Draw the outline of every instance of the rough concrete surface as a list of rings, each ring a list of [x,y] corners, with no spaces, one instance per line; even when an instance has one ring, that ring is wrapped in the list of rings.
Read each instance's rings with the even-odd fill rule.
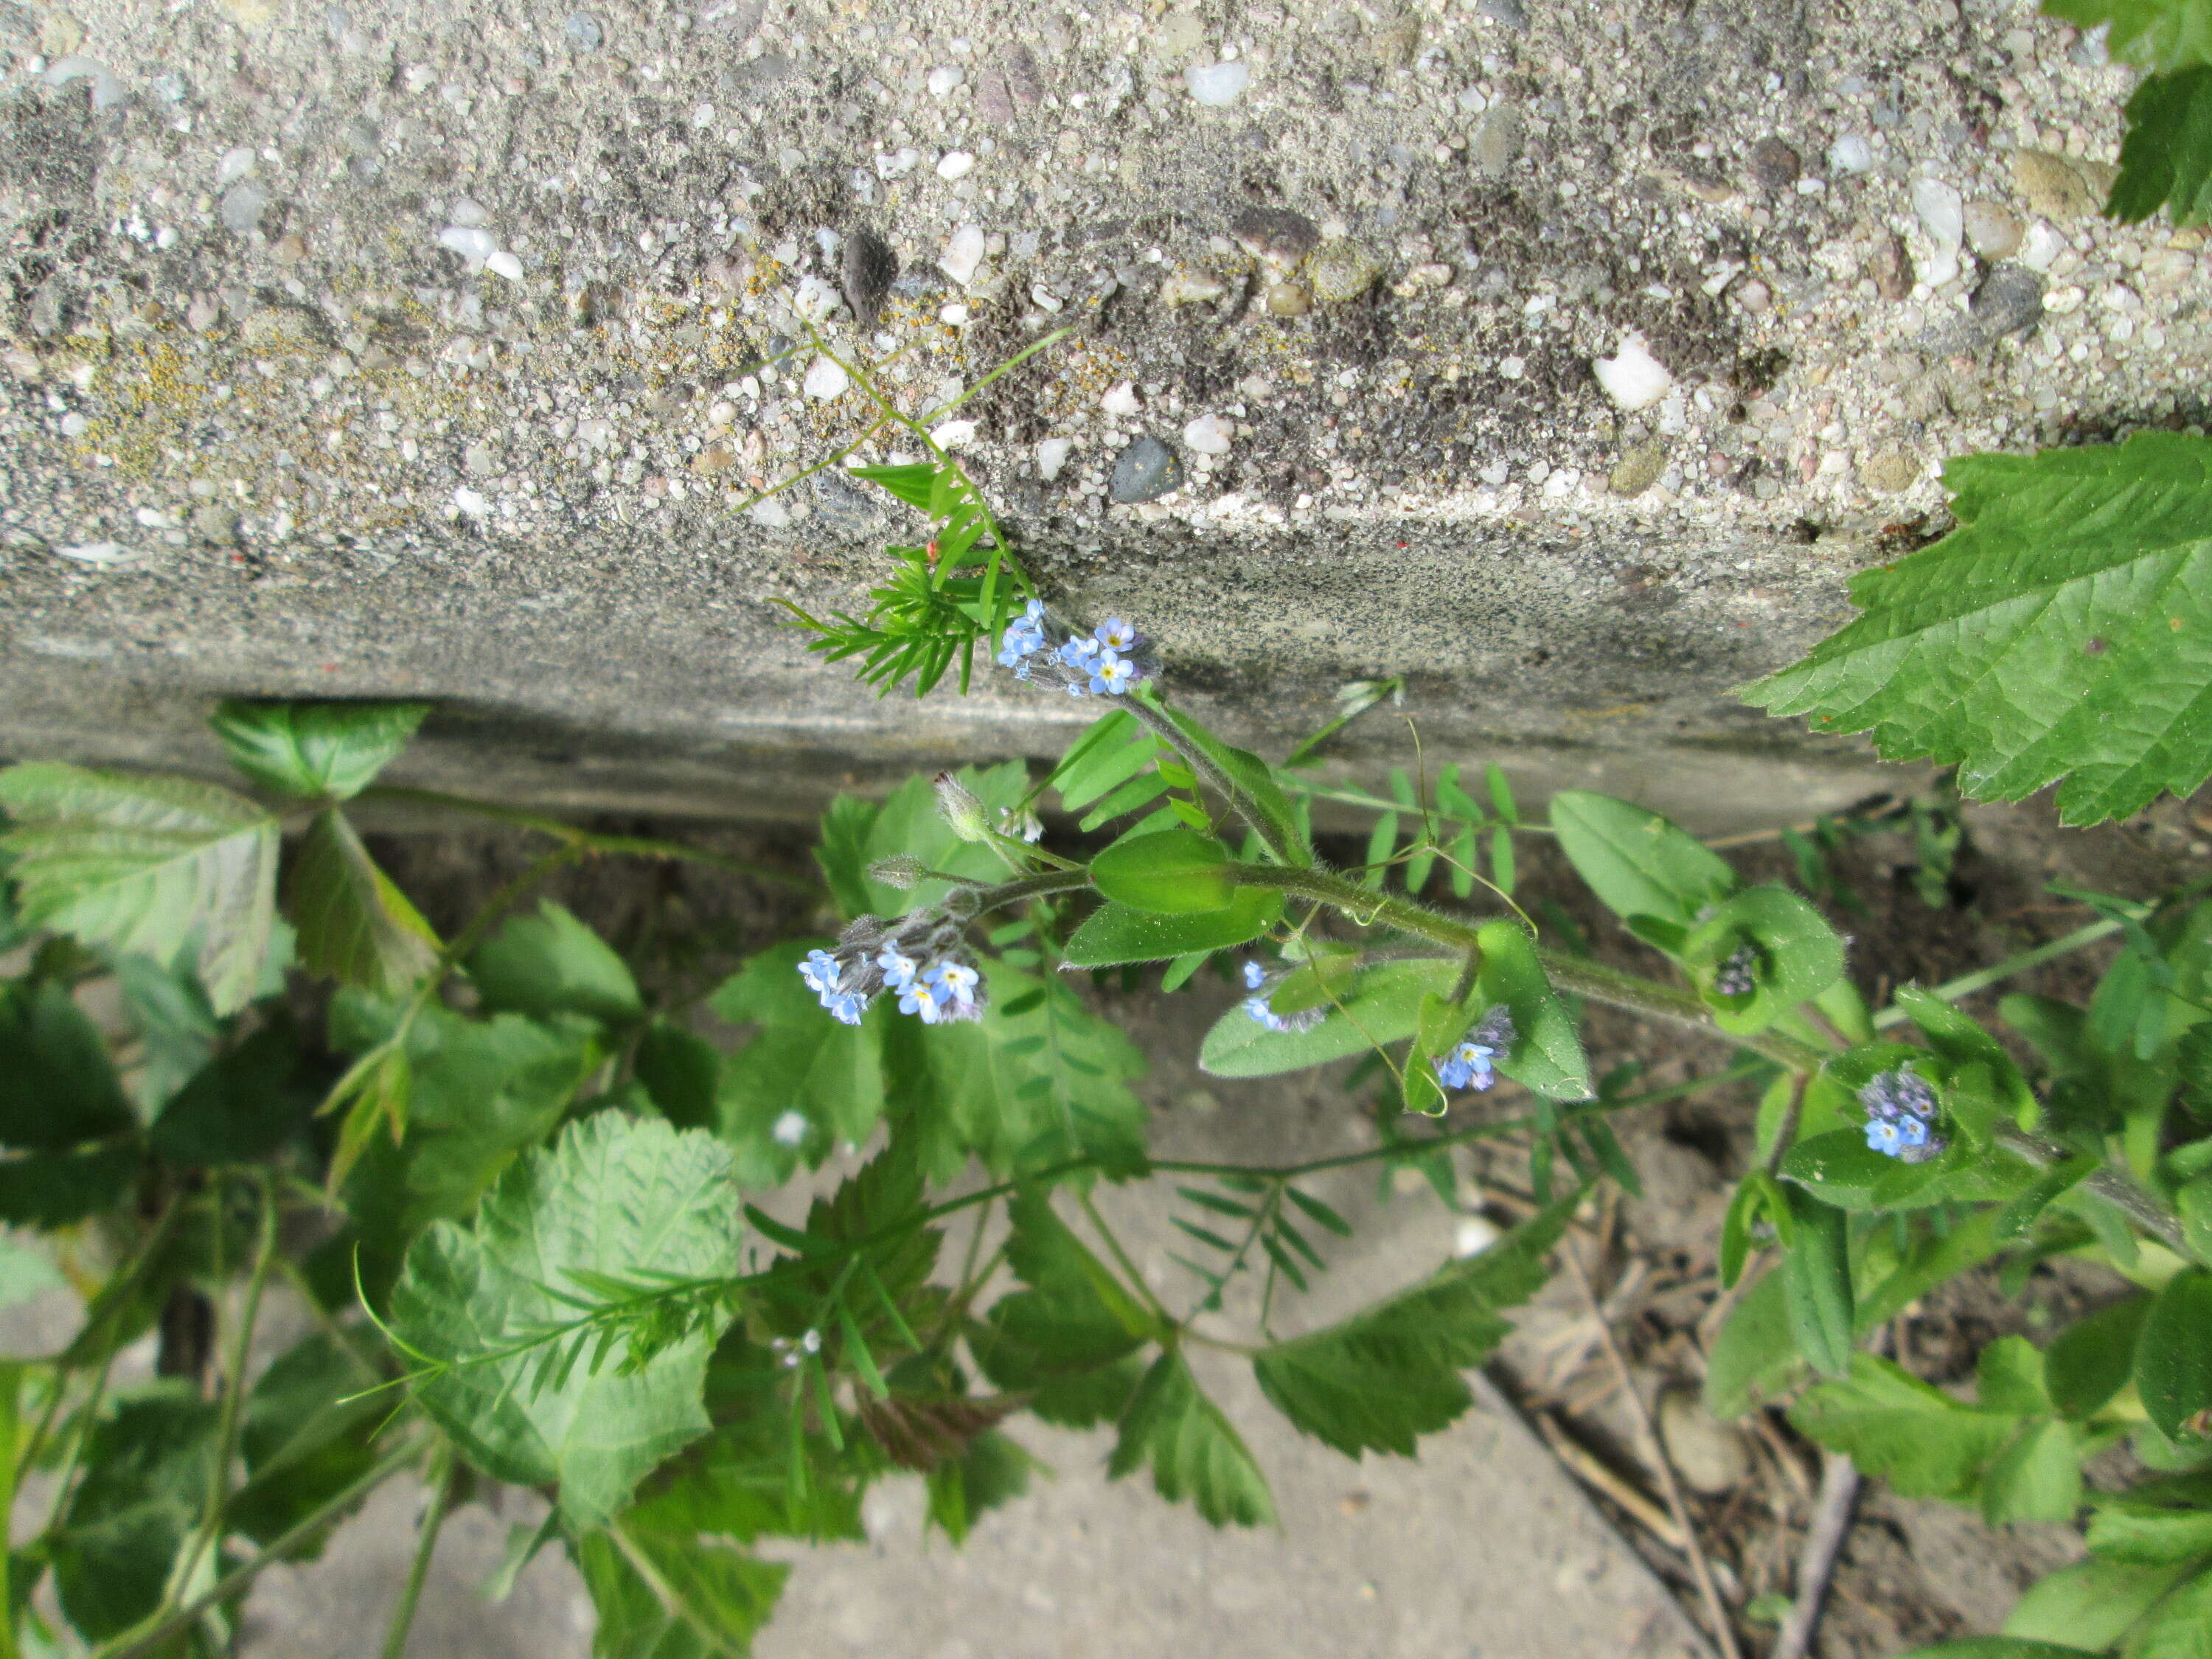
[[[1723,755],[1766,810],[1839,803],[1864,782],[1818,770],[1841,755],[1735,703],[1729,690],[1833,626],[1843,574],[1939,520],[1942,456],[2197,419],[2208,355],[2200,234],[2096,218],[2130,76],[2022,1],[1553,0],[1236,5],[480,4],[7,0],[1,7],[0,340],[0,748],[107,758],[191,758],[191,724],[218,691],[430,696],[454,763],[550,799],[726,805],[951,755],[1046,752],[1088,709],[998,684],[975,699],[882,702],[806,655],[775,602],[857,605],[907,514],[832,477],[748,508],[754,494],[864,429],[873,405],[805,353],[761,368],[815,316],[842,356],[876,361],[900,412],[926,418],[1049,327],[1072,335],[960,408],[953,432],[1053,599],[1081,616],[1126,611],[1158,638],[1172,686],[1251,739],[1316,725],[1339,680],[1403,672],[1431,748],[1493,750],[1550,776],[1608,767],[1692,801]],[[1133,504],[1108,494],[1140,437],[1163,447],[1181,489]]]

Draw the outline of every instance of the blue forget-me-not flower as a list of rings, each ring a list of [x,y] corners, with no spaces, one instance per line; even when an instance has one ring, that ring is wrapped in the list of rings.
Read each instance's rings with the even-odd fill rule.
[[[1502,1004],[1492,1006],[1449,1051],[1431,1060],[1439,1082],[1448,1091],[1487,1091],[1494,1082],[1494,1060],[1511,1046],[1516,1033],[1510,1009]]]
[[[1131,623],[1112,617],[1086,635],[1054,620],[1040,601],[1031,600],[1001,635],[997,660],[1023,681],[1060,688],[1074,696],[1120,695],[1157,675],[1159,665],[1146,649],[1143,636]]]
[[[1247,989],[1255,994],[1247,997],[1241,1005],[1248,1017],[1273,1033],[1292,1034],[1312,1030],[1327,1017],[1327,1008],[1316,1006],[1286,1016],[1274,1012],[1270,1000],[1273,988],[1289,975],[1286,971],[1271,972],[1258,961],[1248,960],[1243,966],[1243,975]]]
[[[926,1024],[980,1019],[986,998],[981,975],[962,941],[962,924],[940,906],[898,920],[865,915],[848,927],[834,951],[812,950],[797,967],[800,976],[830,1015],[842,1024],[857,1024],[877,997],[887,993],[896,998],[900,1012],[918,1017]]]
[[[1932,1085],[1908,1066],[1899,1066],[1875,1075],[1858,1092],[1859,1103],[1869,1116],[1864,1130],[1869,1148],[1910,1164],[1929,1161],[1948,1148],[1948,1141],[1935,1127],[1941,1109]]]

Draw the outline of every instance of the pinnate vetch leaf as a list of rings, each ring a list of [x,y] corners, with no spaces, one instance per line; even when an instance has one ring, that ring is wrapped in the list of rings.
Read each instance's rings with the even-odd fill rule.
[[[1850,596],[1864,613],[1797,664],[1747,688],[1746,696],[1777,714],[1808,714],[1822,731],[1870,731],[1884,757],[1958,765],[1960,787],[1974,799],[2018,799],[2057,781],[2062,821],[2079,825],[2136,812],[2162,790],[2186,795],[2212,774],[2212,439],[2159,432],[2138,434],[2122,445],[1957,458],[1945,469],[1960,527],[1932,547],[1853,578]]]

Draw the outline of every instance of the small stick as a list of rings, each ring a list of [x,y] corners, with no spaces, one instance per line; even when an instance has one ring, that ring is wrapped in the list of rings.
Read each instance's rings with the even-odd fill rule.
[[[1649,1410],[1635,1386],[1631,1371],[1577,1252],[1569,1244],[1559,1250],[1594,1316],[1599,1319],[1603,1348],[1620,1379],[1623,1393],[1653,1459],[1668,1508],[1682,1537],[1682,1547],[1712,1626],[1711,1638],[1724,1659],[1741,1659],[1727,1610],[1715,1583],[1711,1567],[1692,1524],[1670,1460]]]
[[[1662,1507],[1567,1434],[1551,1413],[1540,1410],[1530,1413],[1531,1419],[1551,1449],[1570,1472],[1619,1506],[1670,1550],[1686,1554],[1683,1535],[1678,1525]]]
[[[1860,1474],[1847,1454],[1825,1452],[1819,1498],[1798,1564],[1796,1595],[1770,1659],[1806,1659],[1842,1543],[1850,1528],[1851,1513],[1860,1483]]]

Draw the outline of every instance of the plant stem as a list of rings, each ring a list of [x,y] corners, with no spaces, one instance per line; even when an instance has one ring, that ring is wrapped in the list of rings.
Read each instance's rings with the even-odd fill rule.
[[[429,1501],[420,1522],[416,1547],[399,1599],[393,1610],[381,1651],[381,1659],[404,1659],[410,1633],[444,1521],[449,1510],[457,1483],[455,1459],[451,1443],[441,1441],[433,1455],[429,1483]]]
[[[1176,1323],[1097,1207],[1089,1190],[1079,1191],[1079,1203],[1139,1297],[1147,1304],[1164,1328],[1174,1328]]]
[[[1249,808],[1248,795],[1224,769],[1186,736],[1159,705],[1150,701],[1146,696],[1132,695],[1121,700],[1126,709],[1158,738],[1171,747],[1197,776],[1224,798],[1285,868],[1299,864],[1297,854],[1261,814]]]
[[[238,1593],[267,1567],[285,1558],[322,1528],[334,1521],[384,1481],[420,1457],[422,1443],[413,1443],[392,1454],[199,1595],[165,1616],[153,1615],[133,1630],[124,1632],[94,1650],[88,1659],[138,1659],[159,1648],[210,1609]]]
[[[260,1223],[254,1258],[222,1386],[214,1455],[202,1520],[173,1571],[157,1615],[180,1600],[209,1548],[218,1547],[228,1500],[231,1465],[236,1453],[240,1413],[246,1389],[246,1375],[261,1301],[276,1257],[277,1201],[265,1171],[255,1171],[261,1200]],[[222,1196],[219,1182],[215,1194],[219,1206]]]
[[[2122,930],[2119,922],[2101,920],[2085,926],[2038,947],[2010,956],[1990,966],[1932,988],[1929,994],[1945,1001],[1955,1001],[2013,975],[2087,945]],[[1905,1023],[1910,1017],[1903,1008],[1893,1006],[1875,1014],[1871,1022],[1877,1030]]]
[[[2190,1261],[2201,1261],[2178,1216],[2123,1172],[2106,1164],[2093,1171],[2082,1180],[2082,1186],[2112,1205],[2148,1233]],[[1996,1124],[1993,1132],[1995,1141],[2035,1168],[2049,1170],[2075,1156],[2072,1151],[2051,1144],[2002,1120]]]
[[[585,829],[548,816],[445,792],[399,786],[374,785],[362,792],[360,799],[426,805],[456,811],[539,831],[586,851],[701,863],[811,895],[818,891],[818,885],[799,877],[714,850],[655,838],[609,834]]]

